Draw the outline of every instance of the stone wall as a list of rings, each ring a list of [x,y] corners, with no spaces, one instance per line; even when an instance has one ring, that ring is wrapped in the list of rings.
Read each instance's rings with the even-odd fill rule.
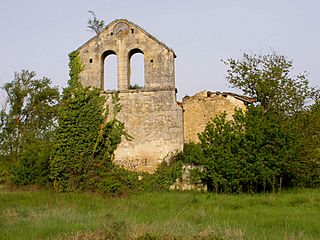
[[[233,115],[236,108],[245,109],[246,107],[246,103],[254,101],[253,99],[243,96],[231,93],[225,93],[215,92],[203,91],[191,97],[184,97],[182,103],[184,111],[184,143],[195,142],[199,142],[198,135],[196,134],[203,132],[208,122],[214,117],[224,112],[228,113],[227,118],[231,120]]]
[[[172,50],[135,24],[124,19],[120,19],[112,22],[100,33],[81,46],[77,50],[81,59],[85,66],[83,71],[80,75],[80,80],[83,86],[100,88],[103,95],[105,95],[110,109],[112,109],[112,94],[118,93],[120,98],[121,110],[117,117],[122,122],[125,124],[125,129],[132,138],[131,141],[123,138],[115,153],[115,162],[131,170],[153,172],[161,161],[172,153],[183,149],[183,115],[182,108],[177,104],[176,99],[175,79],[174,62],[175,54]],[[137,53],[142,53],[144,56],[144,87],[141,89],[130,89],[130,58]],[[103,89],[104,85],[104,59],[110,54],[117,55],[117,75],[118,89],[114,92]]]
[[[123,138],[115,153],[115,162],[130,170],[137,171],[142,171],[153,172],[159,164],[164,159],[174,152],[182,150],[183,142],[183,134],[182,109],[177,104],[175,100],[175,93],[171,91],[159,91],[133,90],[123,93],[119,93],[120,102],[123,106],[121,111],[116,118],[125,123],[125,129],[132,138],[131,142]],[[110,107],[112,107],[112,92],[106,95]]]

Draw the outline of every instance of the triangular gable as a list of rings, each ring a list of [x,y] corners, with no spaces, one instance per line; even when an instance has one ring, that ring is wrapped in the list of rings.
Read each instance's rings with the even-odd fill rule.
[[[172,48],[169,47],[150,34],[145,30],[139,26],[132,22],[127,20],[128,19],[116,19],[109,23],[101,32],[90,39],[78,48],[77,51],[78,51],[87,45],[92,41],[98,38],[100,34],[106,31],[110,28],[110,26],[114,25],[118,22],[124,22],[129,25],[131,25],[143,32],[146,35],[153,40],[166,49],[172,52],[175,58],[176,56],[176,55]]]

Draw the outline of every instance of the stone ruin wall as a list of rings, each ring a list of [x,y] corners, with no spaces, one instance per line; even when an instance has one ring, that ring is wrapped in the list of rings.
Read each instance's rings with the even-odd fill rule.
[[[198,134],[204,131],[207,124],[210,120],[221,113],[226,112],[227,114],[227,119],[231,120],[236,108],[244,109],[246,108],[245,101],[237,98],[228,93],[214,93],[207,91],[203,91],[191,97],[184,97],[182,102],[184,111],[184,143],[199,142]]]
[[[133,90],[125,93],[119,93],[120,102],[122,105],[122,110],[117,116],[118,120],[125,123],[126,130],[133,138],[130,142],[123,137],[121,142],[115,152],[115,162],[120,165],[125,167],[130,170],[153,172],[162,160],[169,156],[171,152],[181,151],[183,146],[183,133],[182,112],[181,107],[177,106],[175,99],[175,95],[170,91],[161,91],[157,92],[140,90],[140,91]],[[106,94],[109,106],[112,106],[112,93]]]
[[[88,87],[96,87],[102,89],[102,94],[106,96],[108,107],[112,110],[112,94],[118,93],[122,107],[120,112],[116,117],[125,124],[125,129],[130,136],[132,136],[132,140],[128,141],[124,136],[115,153],[115,162],[130,170],[153,172],[161,161],[170,154],[183,149],[183,114],[182,109],[176,102],[174,62],[175,54],[172,50],[133,23],[123,19],[113,21],[99,34],[80,47],[78,50],[80,57],[85,66],[84,70],[80,75],[80,80],[83,86]],[[144,56],[144,87],[141,89],[130,89],[130,58],[136,53],[142,53]],[[118,91],[110,91],[103,89],[104,83],[104,65],[104,61],[106,57],[113,54],[117,56],[118,74]]]

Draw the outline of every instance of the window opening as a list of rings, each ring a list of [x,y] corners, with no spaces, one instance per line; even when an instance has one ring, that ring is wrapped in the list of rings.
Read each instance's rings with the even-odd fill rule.
[[[117,55],[112,51],[106,51],[102,56],[102,64],[103,62],[101,77],[101,88],[106,91],[107,90],[116,90],[118,89],[117,70]]]
[[[142,51],[138,49],[135,49],[131,51],[129,55],[130,59],[129,73],[130,79],[130,88],[133,89],[139,89],[144,87],[144,56]]]

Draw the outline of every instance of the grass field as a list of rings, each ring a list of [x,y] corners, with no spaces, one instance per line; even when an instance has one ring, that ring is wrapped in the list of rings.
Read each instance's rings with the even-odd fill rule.
[[[277,194],[237,195],[221,195],[205,193],[185,192],[153,193],[143,193],[127,197],[117,198],[84,193],[55,193],[51,191],[7,191],[3,189],[0,192],[0,239],[143,239],[281,239],[320,239],[320,190],[298,190]]]

